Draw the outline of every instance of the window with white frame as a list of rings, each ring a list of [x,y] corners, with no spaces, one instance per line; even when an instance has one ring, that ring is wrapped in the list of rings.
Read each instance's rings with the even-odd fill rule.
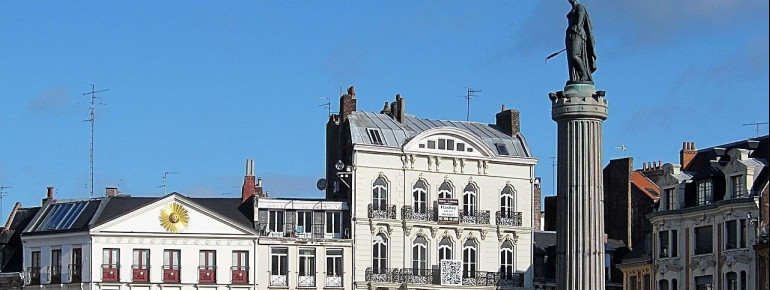
[[[268,228],[271,233],[275,233],[279,234],[284,232],[284,211],[274,210],[270,210],[268,213]]]
[[[438,198],[442,198],[451,199],[453,196],[453,189],[452,185],[448,181],[444,181],[439,187],[438,192]]]
[[[342,276],[343,272],[343,249],[326,249],[326,265],[327,269],[326,273],[327,277],[338,277]]]
[[[288,248],[271,248],[271,275],[276,276],[283,276],[287,275],[288,271]]]
[[[313,231],[313,211],[297,211],[297,223],[296,232],[301,235],[306,234],[311,234]]]
[[[514,253],[513,249],[513,245],[510,241],[506,240],[502,245],[500,249],[500,274],[502,278],[507,279],[512,279],[514,271],[513,253]]]
[[[675,210],[676,208],[676,201],[675,197],[676,193],[676,189],[674,188],[668,188],[670,189],[665,189],[666,198],[667,204],[666,202],[667,210]]]
[[[117,269],[119,266],[119,254],[120,250],[116,248],[106,248],[104,249],[103,250],[103,268],[110,269]]]
[[[299,276],[304,276],[306,277],[311,276],[315,276],[316,269],[315,260],[315,249],[308,249],[301,248],[299,251]]]
[[[504,218],[512,218],[514,210],[514,190],[512,186],[508,185],[503,188],[500,195],[500,206],[501,216]]]
[[[452,250],[453,244],[450,238],[448,237],[444,237],[439,243],[439,244],[438,250],[439,262],[446,259],[447,260],[451,260],[453,259]]]
[[[465,215],[476,216],[477,206],[477,189],[475,185],[470,183],[464,188],[463,199],[463,214]]]
[[[745,219],[740,219],[734,220],[725,221],[725,249],[745,248],[747,244],[747,233],[746,229],[747,223]]]
[[[387,203],[388,191],[386,179],[382,177],[378,177],[375,181],[373,185],[372,195],[373,201],[373,210],[387,210]]]
[[[427,191],[428,187],[426,183],[423,179],[419,179],[414,185],[412,194],[413,198],[414,213],[420,213],[427,214],[428,195]]]
[[[699,206],[704,205],[711,204],[713,201],[713,196],[712,185],[711,181],[702,181],[704,182],[699,182],[697,185],[697,201]]]
[[[675,257],[679,256],[678,255],[677,249],[678,247],[678,241],[677,230],[671,230],[667,231],[659,231],[658,233],[659,237],[658,241],[659,251],[659,258]]]
[[[745,188],[743,180],[744,180],[744,176],[742,175],[738,175],[730,177],[731,183],[731,197],[734,198],[739,198],[744,197],[744,194]]]
[[[373,251],[372,258],[373,270],[375,274],[385,274],[387,270],[388,248],[388,239],[382,234],[377,234],[373,239]]]
[[[413,241],[412,250],[412,266],[414,274],[419,275],[420,270],[424,271],[428,268],[427,263],[428,263],[427,252],[427,241],[424,236],[419,236]]]
[[[342,223],[341,225],[342,217],[342,212],[338,211],[326,211],[326,222],[325,226],[327,231],[325,231],[327,235],[335,238],[340,237],[341,233]]]
[[[201,250],[199,253],[199,262],[200,270],[207,270],[212,271],[216,270],[216,252],[213,250]]]
[[[477,246],[473,239],[468,239],[463,245],[462,255],[463,267],[463,278],[476,278],[477,260]]]

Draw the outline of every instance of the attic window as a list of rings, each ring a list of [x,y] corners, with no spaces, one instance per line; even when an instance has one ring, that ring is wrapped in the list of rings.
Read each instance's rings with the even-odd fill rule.
[[[381,135],[379,129],[373,129],[369,128],[368,131],[369,138],[371,143],[377,145],[383,145],[383,141],[381,137]]]
[[[505,145],[501,143],[495,143],[495,146],[497,150],[500,155],[509,155],[509,153]]]

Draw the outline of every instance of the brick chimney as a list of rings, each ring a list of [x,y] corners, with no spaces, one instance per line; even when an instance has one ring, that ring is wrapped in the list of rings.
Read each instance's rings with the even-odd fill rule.
[[[254,195],[256,190],[255,177],[253,172],[254,168],[254,161],[247,159],[246,162],[246,171],[242,188],[242,201],[244,202]]]
[[[506,110],[503,104],[500,112],[496,114],[496,125],[501,128],[504,133],[510,136],[514,136],[520,132],[520,115],[519,111],[510,109]]]
[[[390,104],[390,111],[385,108],[380,112],[389,112],[390,116],[400,123],[404,124],[405,120],[405,100],[400,94],[396,94],[394,102]],[[386,105],[387,108],[387,102]]]
[[[54,197],[54,188],[53,186],[49,186],[48,188],[47,186],[47,194],[46,198],[42,199],[42,204],[46,204],[44,203],[48,201],[48,200],[52,200]]]
[[[680,152],[680,164],[682,169],[688,168],[687,167],[697,153],[694,142],[683,142],[682,150]]]
[[[340,117],[341,121],[345,121],[352,112],[356,111],[357,103],[354,86],[350,86],[347,90],[347,94],[345,94],[340,97]]]
[[[118,196],[118,189],[115,187],[106,187],[105,190],[106,190],[105,195],[107,197],[114,197]]]
[[[533,227],[537,230],[541,230],[541,177],[536,177],[534,182],[533,201]]]

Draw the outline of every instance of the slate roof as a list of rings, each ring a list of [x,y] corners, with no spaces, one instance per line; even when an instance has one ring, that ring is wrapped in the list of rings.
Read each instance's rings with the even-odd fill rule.
[[[15,208],[15,211],[10,215],[5,227],[0,232],[0,246],[2,246],[5,255],[3,263],[0,267],[0,272],[6,273],[11,272],[21,272],[23,267],[23,253],[20,235],[41,208],[39,207],[34,207],[30,208]]]
[[[509,152],[508,156],[527,157],[532,157],[523,135],[519,133],[513,136],[507,136],[497,125],[474,122],[434,120],[417,118],[413,115],[406,115],[404,124],[400,123],[388,115],[372,112],[354,111],[348,117],[352,144],[363,144],[374,145],[370,140],[367,129],[380,129],[383,144],[378,146],[395,147],[399,148],[406,144],[411,138],[425,131],[436,128],[445,127],[457,128],[477,137],[493,152],[499,156],[505,156],[498,153],[494,144],[500,143],[505,145]]]

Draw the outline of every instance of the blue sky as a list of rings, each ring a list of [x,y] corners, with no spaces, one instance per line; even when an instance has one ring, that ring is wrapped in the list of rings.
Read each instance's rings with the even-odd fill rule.
[[[63,1],[31,2],[2,0],[0,6],[0,185],[9,186],[2,204],[4,219],[16,200],[27,206],[39,205],[48,185],[56,188],[56,198],[81,198],[89,196],[89,137],[88,108],[90,84],[109,91],[98,94],[95,129],[95,195],[103,196],[105,186],[118,186],[121,191],[136,196],[162,196],[162,174],[169,171],[167,190],[191,196],[239,197],[247,157],[255,160],[257,173],[273,197],[321,197],[314,181],[324,176],[324,129],[328,113],[320,104],[331,98],[333,111],[337,111],[340,90],[355,85],[359,110],[378,111],[399,92],[407,100],[407,113],[431,119],[464,120],[467,112],[463,96],[469,86],[482,91],[471,102],[471,121],[492,123],[502,104],[521,111],[521,128],[534,155],[540,159],[535,173],[543,178],[543,194],[552,193],[551,156],[555,156],[556,125],[550,118],[550,103],[546,94],[562,89],[568,76],[563,54],[544,64],[544,57],[563,47],[568,1]],[[606,90],[610,106],[609,118],[604,124],[604,160],[633,155],[636,168],[649,161],[677,162],[682,141],[692,141],[701,148],[755,136],[754,127],[741,124],[768,121],[768,1],[696,0],[605,1],[583,1],[590,15],[597,43],[598,69],[594,76],[598,90]],[[760,127],[760,136],[768,133],[767,125]],[[614,148],[622,144],[629,148],[624,152]]]

